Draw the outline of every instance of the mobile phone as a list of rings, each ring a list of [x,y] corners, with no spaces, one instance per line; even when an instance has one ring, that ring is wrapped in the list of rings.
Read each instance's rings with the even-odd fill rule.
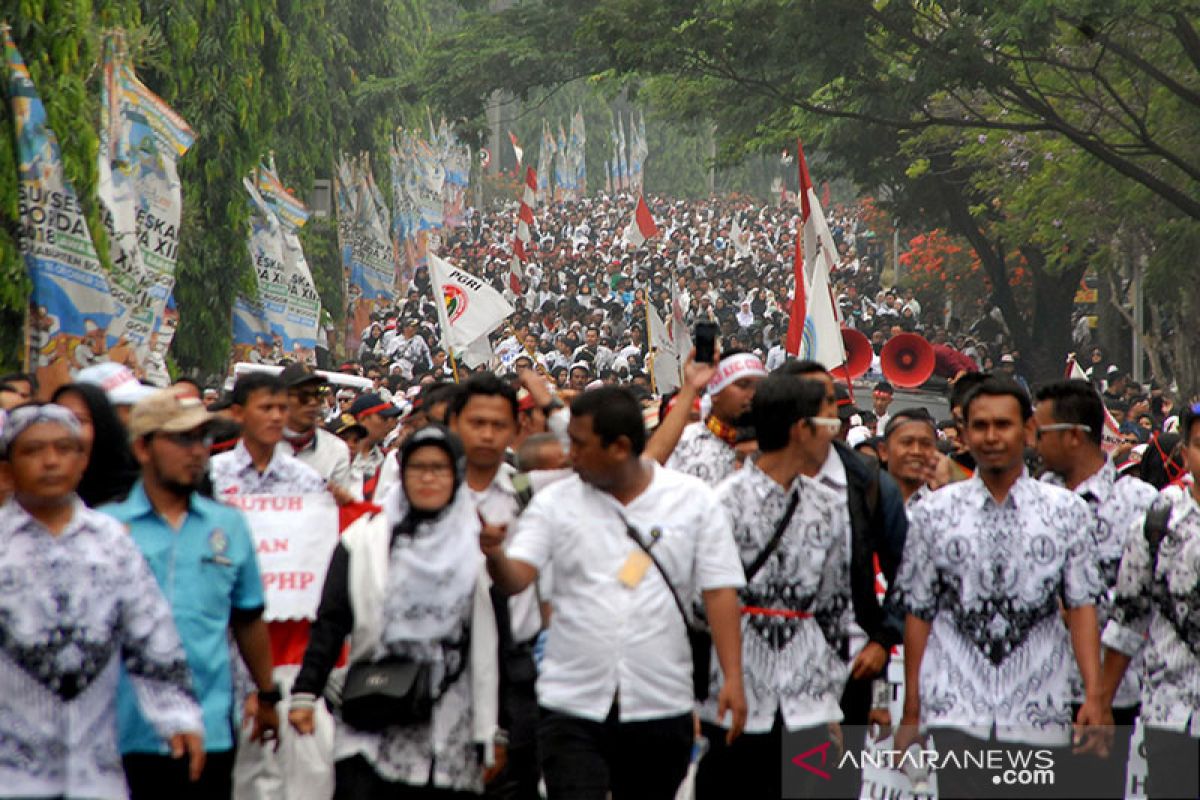
[[[693,339],[695,348],[695,362],[710,364],[714,362],[716,351],[716,342],[719,331],[719,327],[714,323],[706,321],[700,321],[695,324]]]

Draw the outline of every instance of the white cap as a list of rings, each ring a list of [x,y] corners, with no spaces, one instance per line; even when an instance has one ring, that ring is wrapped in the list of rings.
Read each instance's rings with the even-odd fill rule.
[[[109,361],[83,369],[75,377],[76,382],[93,384],[98,386],[104,390],[109,401],[114,405],[133,405],[157,391],[155,387],[145,385],[139,382],[130,370],[123,365]]]
[[[869,428],[863,425],[859,425],[849,429],[846,441],[848,446],[853,449],[864,443],[873,436]]]

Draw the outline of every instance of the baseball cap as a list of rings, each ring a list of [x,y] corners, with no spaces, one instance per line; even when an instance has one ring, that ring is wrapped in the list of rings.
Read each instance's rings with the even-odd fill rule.
[[[158,391],[156,388],[142,384],[126,366],[113,362],[106,362],[81,370],[75,377],[76,382],[96,385],[103,389],[109,401],[114,405],[132,405]]]
[[[279,376],[281,381],[286,388],[292,388],[307,384],[326,384],[326,379],[317,373],[313,368],[306,364],[298,362],[293,362],[284,368]]]
[[[139,438],[156,432],[178,433],[192,430],[211,421],[215,416],[206,409],[201,400],[191,397],[180,396],[180,390],[177,386],[166,389],[156,390],[133,405],[129,420],[129,431],[132,438]]]
[[[373,414],[378,414],[384,418],[400,417],[401,411],[393,404],[385,400],[378,394],[373,392],[360,395],[351,406],[350,411],[358,421]]]
[[[1014,357],[1010,354],[1002,354],[1001,359],[1000,358],[1001,363],[1015,363]]]
[[[356,429],[362,436],[367,434],[366,428],[358,421],[354,415],[348,413],[340,415],[330,422],[326,427],[329,432],[339,436],[350,432]]]

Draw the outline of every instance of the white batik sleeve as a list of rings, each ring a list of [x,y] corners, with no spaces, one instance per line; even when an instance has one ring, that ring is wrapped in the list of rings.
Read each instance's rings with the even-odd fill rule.
[[[1152,613],[1152,600],[1151,589],[1152,579],[1149,546],[1144,533],[1145,514],[1136,519],[1128,536],[1119,567],[1114,596],[1112,615],[1105,627],[1102,636],[1102,642],[1105,646],[1131,657],[1135,656],[1144,644],[1149,629]]]

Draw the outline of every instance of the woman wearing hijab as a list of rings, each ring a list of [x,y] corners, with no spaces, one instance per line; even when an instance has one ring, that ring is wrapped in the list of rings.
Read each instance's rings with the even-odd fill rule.
[[[82,441],[87,467],[76,492],[88,507],[95,508],[109,502],[123,500],[140,475],[140,469],[132,453],[127,433],[102,388],[93,384],[80,383],[61,386],[53,393],[52,402],[68,409],[80,423]]]
[[[343,534],[331,561],[307,651],[293,688],[289,721],[301,735],[313,732],[315,700],[321,696],[347,635],[350,639],[350,667],[396,661],[428,665],[433,699],[432,717],[426,721],[388,725],[374,732],[352,728],[337,713],[335,733],[335,798],[456,797],[482,793],[485,764],[491,768],[497,731],[497,637],[495,619],[478,543],[479,521],[468,493],[461,490],[465,464],[460,440],[437,424],[416,431],[401,447],[399,459],[403,481],[384,502],[384,512],[358,521]]]
[[[740,329],[749,329],[755,324],[756,316],[752,309],[752,304],[750,300],[745,300],[740,303],[740,308],[736,315],[736,319]]]

